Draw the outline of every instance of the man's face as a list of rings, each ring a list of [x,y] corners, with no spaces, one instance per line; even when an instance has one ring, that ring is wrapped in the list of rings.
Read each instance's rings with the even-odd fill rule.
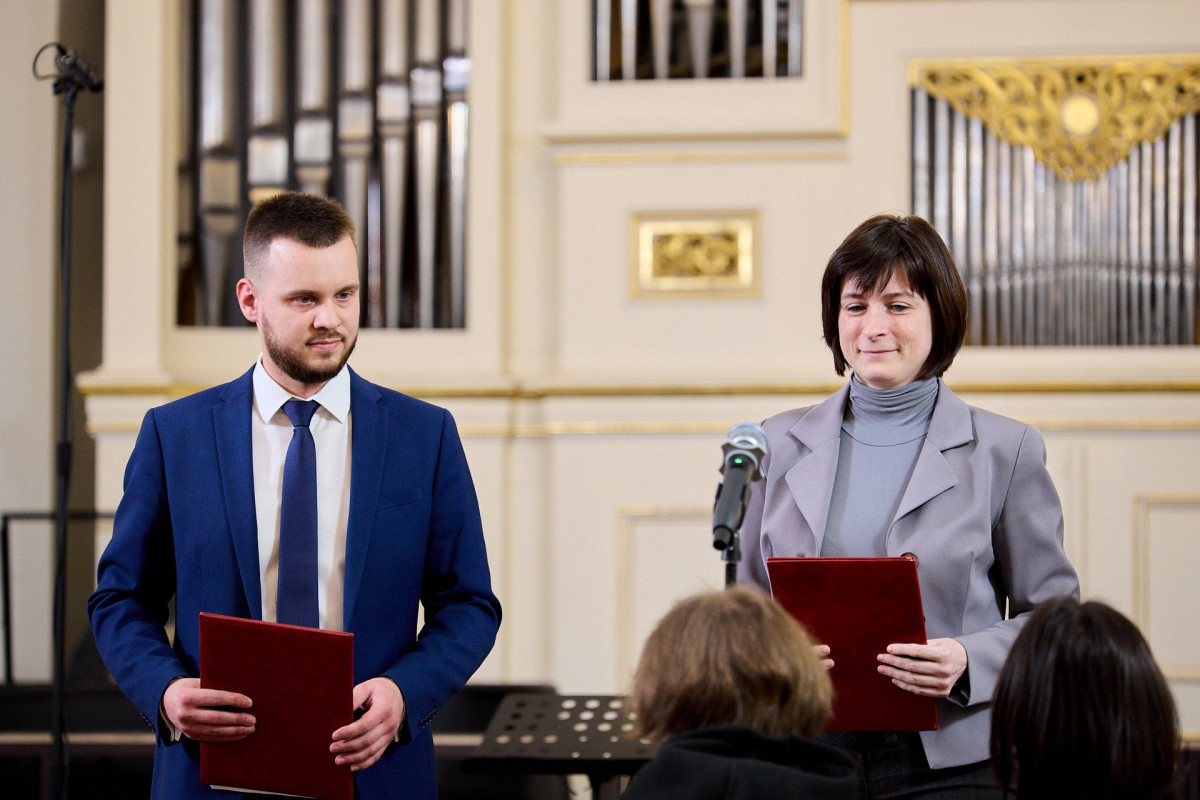
[[[236,286],[242,314],[257,325],[263,350],[263,364],[269,375],[290,392],[302,398],[310,397],[341,370],[355,347],[359,325],[360,305],[357,254],[352,240],[346,237],[328,248],[313,248],[289,239],[279,238],[272,241],[256,281],[244,277]]]

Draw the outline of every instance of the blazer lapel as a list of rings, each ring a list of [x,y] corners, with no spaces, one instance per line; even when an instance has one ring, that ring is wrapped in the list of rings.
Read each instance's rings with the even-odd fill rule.
[[[343,599],[343,629],[348,631],[363,573],[384,471],[388,418],[386,410],[379,402],[380,394],[377,388],[351,371],[351,408],[352,432],[350,504],[348,518]]]
[[[914,466],[913,472],[896,511],[893,523],[957,484],[958,478],[945,457],[943,452],[967,443],[974,439],[969,407],[957,397],[939,379],[939,392],[926,437]]]
[[[262,610],[257,524],[254,491],[251,420],[252,408],[252,369],[229,385],[222,396],[224,402],[213,407],[213,418],[218,457],[218,467],[238,569],[251,617],[261,620]]]
[[[841,427],[849,385],[848,383],[843,389],[808,411],[789,431],[807,450],[787,472],[785,479],[799,509],[815,538],[815,555],[820,552],[827,523],[829,509],[839,452]]]

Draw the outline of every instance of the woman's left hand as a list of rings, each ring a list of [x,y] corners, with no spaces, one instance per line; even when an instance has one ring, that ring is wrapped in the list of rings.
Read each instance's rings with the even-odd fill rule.
[[[962,644],[951,638],[931,639],[926,645],[910,643],[888,645],[886,653],[878,655],[878,672],[892,679],[892,683],[900,688],[918,695],[940,697],[947,697],[967,667],[967,653]]]

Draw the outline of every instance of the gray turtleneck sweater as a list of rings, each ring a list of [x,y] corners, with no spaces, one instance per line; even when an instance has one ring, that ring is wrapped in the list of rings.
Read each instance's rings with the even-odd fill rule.
[[[840,440],[839,455],[827,525],[820,553],[824,557],[886,557],[886,536],[926,435],[939,387],[938,378],[928,378],[891,390],[873,390],[852,376]]]

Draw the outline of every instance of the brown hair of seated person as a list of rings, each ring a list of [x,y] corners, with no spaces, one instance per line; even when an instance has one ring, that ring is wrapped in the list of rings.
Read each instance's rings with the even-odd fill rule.
[[[993,766],[1001,783],[1020,800],[1072,797],[1131,800],[1160,797],[1172,789],[1179,744],[1178,719],[1170,691],[1144,637],[1129,619],[1105,604],[1062,597],[1048,600],[1037,606],[1016,639],[1000,675],[993,701],[991,744]]]
[[[633,680],[632,703],[641,736],[660,741],[697,728],[727,725],[747,726],[770,736],[794,735],[812,738],[823,732],[832,708],[832,684],[814,651],[814,644],[803,627],[761,589],[738,586],[727,590],[698,594],[680,602],[662,618],[646,642]]]

